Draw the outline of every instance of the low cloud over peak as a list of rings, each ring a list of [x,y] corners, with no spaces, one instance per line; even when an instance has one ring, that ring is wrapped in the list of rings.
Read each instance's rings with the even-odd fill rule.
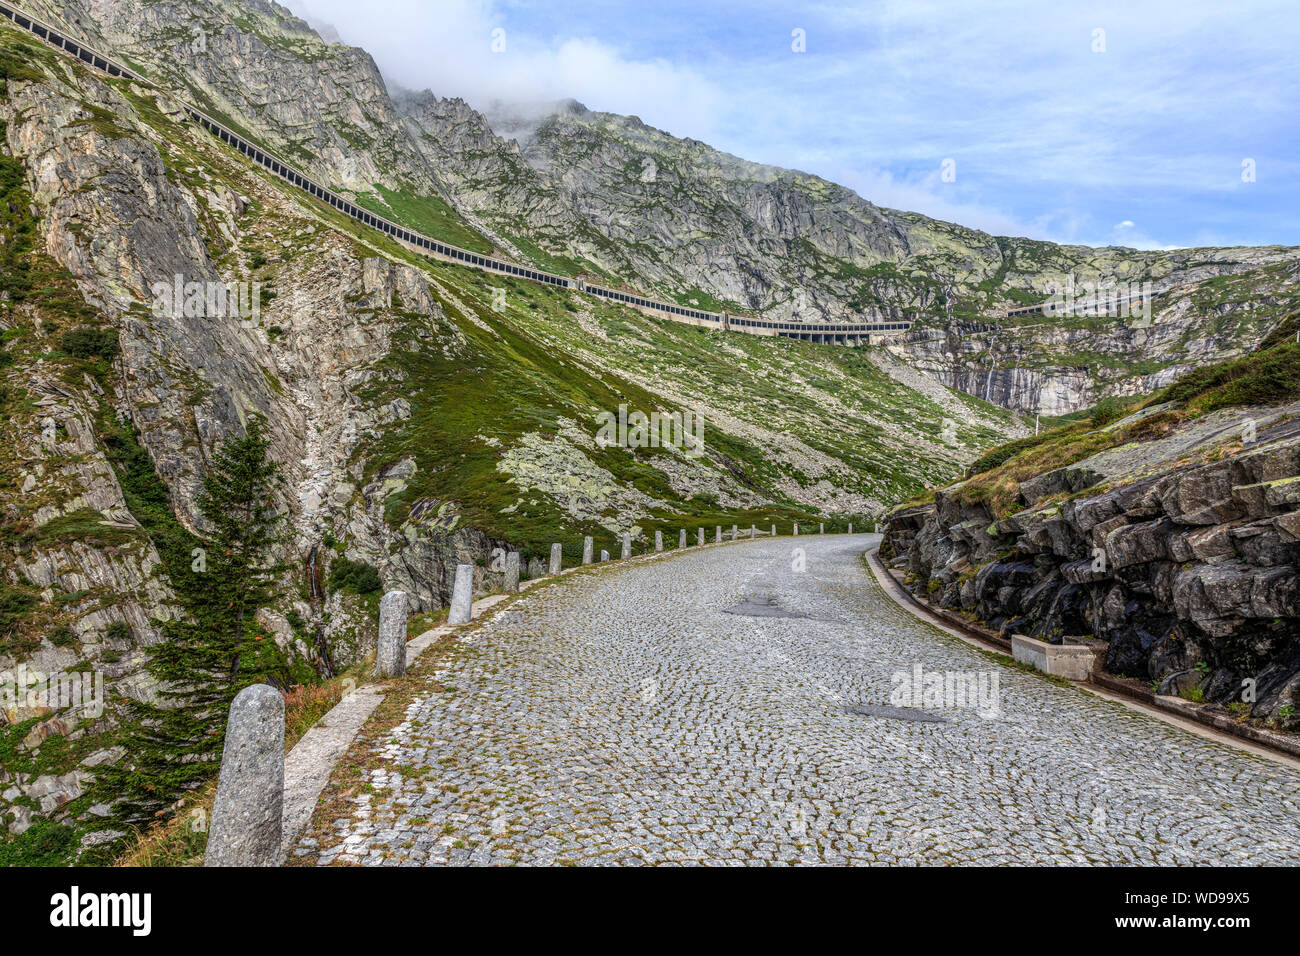
[[[394,0],[381,11],[342,0],[287,0],[296,13],[371,53],[392,85],[460,97],[491,116],[498,133],[526,137],[542,110],[573,98],[599,111],[637,115],[647,124],[761,163],[807,170],[848,185],[876,204],[915,211],[997,233],[1100,245],[1129,240],[1148,246],[1300,242],[1300,225],[1287,212],[1300,204],[1300,134],[1290,115],[1300,93],[1300,24],[1290,0],[1260,0],[1246,9],[1225,8],[1208,0],[1157,0],[1140,6],[1114,0],[1078,10],[997,0],[964,3],[891,0],[870,6],[838,1],[801,9],[774,2],[701,4],[664,0],[650,8],[577,0],[559,6],[526,0],[444,0],[435,6],[416,0]],[[1247,161],[1255,178],[1241,175]]]

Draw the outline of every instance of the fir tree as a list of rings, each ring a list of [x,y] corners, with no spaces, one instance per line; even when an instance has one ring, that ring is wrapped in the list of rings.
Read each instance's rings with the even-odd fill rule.
[[[275,598],[275,580],[283,568],[270,560],[280,540],[281,515],[275,508],[274,493],[281,480],[277,464],[269,459],[264,420],[256,416],[249,421],[244,437],[228,439],[210,462],[196,506],[210,530],[198,547],[184,555],[182,536],[173,535],[159,545],[184,614],[181,619],[162,623],[163,640],[150,648],[146,670],[159,686],[157,703],[130,703],[126,709],[122,738],[127,754],[115,765],[103,768],[96,781],[97,799],[114,804],[114,821],[139,826],[162,814],[179,796],[210,778],[219,767],[229,706],[237,693],[252,683],[284,684],[288,668],[274,640],[255,620],[256,611]]]

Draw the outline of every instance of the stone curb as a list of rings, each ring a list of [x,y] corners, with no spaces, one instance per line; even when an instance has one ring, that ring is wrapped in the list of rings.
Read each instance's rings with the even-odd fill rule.
[[[363,725],[384,697],[377,684],[367,684],[351,692],[321,718],[294,746],[286,756],[285,767],[281,857],[282,862],[309,822],[321,794],[336,763],[346,751]]]
[[[381,681],[362,685],[349,693],[309,729],[285,757],[284,807],[282,817],[282,837],[281,860],[285,859],[309,822],[321,795],[338,761],[352,744],[368,719],[384,698]],[[406,648],[407,668],[411,666],[423,651],[443,637],[464,627],[441,624],[408,641]],[[472,603],[473,611],[477,615],[514,596],[503,593],[488,595]],[[521,582],[521,590],[545,578]]]

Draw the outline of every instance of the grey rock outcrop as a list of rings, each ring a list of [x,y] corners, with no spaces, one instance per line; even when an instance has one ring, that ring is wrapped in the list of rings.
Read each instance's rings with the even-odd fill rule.
[[[1108,642],[1103,665],[1112,673],[1158,683],[1164,690],[1249,709],[1250,717],[1295,729],[1300,691],[1300,427],[1300,404],[1249,411],[1259,424],[1257,443],[1224,451],[1223,435],[1239,426],[1241,411],[1215,412],[1162,439],[1120,447],[1020,484],[1021,509],[997,518],[982,501],[964,499],[961,483],[936,492],[934,504],[897,509],[889,515],[881,555],[910,571],[916,587],[941,606],[963,611],[1005,633],[1024,633],[1053,642],[1075,635],[1095,636]],[[1200,436],[1200,444],[1188,442],[1187,433]]]

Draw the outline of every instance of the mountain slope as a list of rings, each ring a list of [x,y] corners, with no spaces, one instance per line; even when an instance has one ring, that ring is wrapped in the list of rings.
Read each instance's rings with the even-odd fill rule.
[[[322,41],[311,28],[277,5],[256,0],[127,0],[104,7],[77,0],[30,0],[31,7],[119,50],[152,75],[188,90],[202,106],[378,212],[462,246],[499,252],[564,274],[600,275],[605,282],[698,305],[797,321],[863,315],[879,319],[910,319],[925,332],[896,353],[942,382],[1021,412],[1057,415],[1087,407],[1104,398],[1161,387],[1198,363],[1242,353],[1268,331],[1257,310],[1294,307],[1297,249],[1278,247],[1172,250],[1097,249],[994,236],[913,213],[885,209],[816,176],[752,163],[648,127],[635,118],[593,112],[569,102],[538,121],[533,111],[495,105],[488,119],[462,102],[423,93],[390,95],[374,63],[363,51]],[[1091,347],[1069,322],[1004,323],[1006,308],[1044,300],[1052,285],[1072,282],[1153,283],[1178,290],[1155,304],[1155,331],[1134,330],[1130,322],[1090,323]],[[1012,327],[994,340],[967,337],[966,325],[991,321]],[[1233,275],[1254,291],[1246,298],[1225,293]]]
[[[86,788],[98,765],[119,759],[117,701],[157,697],[141,666],[162,622],[177,614],[164,537],[177,530],[203,537],[195,495],[213,452],[255,414],[264,416],[285,484],[277,504],[287,517],[280,600],[258,616],[298,675],[361,667],[373,649],[377,593],[331,583],[342,558],[373,568],[381,588],[404,588],[417,612],[445,606],[451,567],[474,562],[479,589],[499,587],[492,549],[518,547],[533,575],[554,540],[574,562],[585,534],[616,554],[617,535],[629,531],[642,551],[655,533],[749,523],[870,521],[890,501],[945,478],[984,447],[1025,430],[1007,411],[947,391],[878,353],[748,337],[673,324],[589,297],[419,257],[275,179],[195,126],[169,96],[100,75],[0,22],[0,186],[4,191],[0,301],[1,517],[0,671],[103,675],[105,712],[7,701],[1,720],[0,812],[15,859],[46,845],[51,820],[88,828],[106,808],[89,806]],[[701,456],[676,448],[606,447],[596,417],[622,405],[638,411],[694,412],[703,424]],[[259,309],[255,317],[214,310],[206,297],[158,298],[176,283],[257,283]]]

